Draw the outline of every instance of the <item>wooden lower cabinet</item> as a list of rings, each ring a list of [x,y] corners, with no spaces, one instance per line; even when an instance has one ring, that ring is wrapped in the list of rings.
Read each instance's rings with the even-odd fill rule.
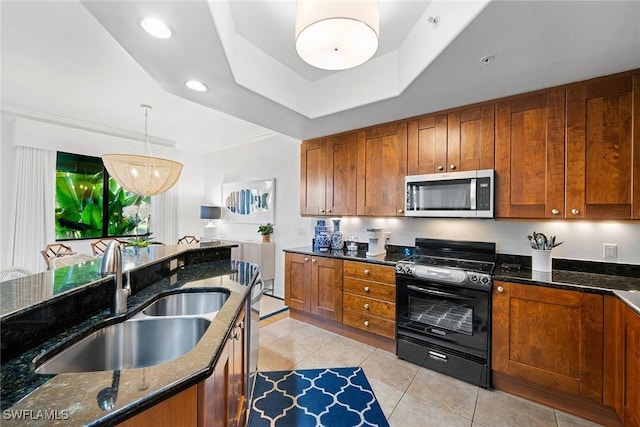
[[[395,340],[395,271],[394,267],[351,261],[344,261],[343,268],[343,285],[344,289],[343,300],[343,324],[350,326]]]
[[[285,304],[292,309],[297,310],[327,319],[342,322],[342,260],[334,258],[288,253],[285,256]]]
[[[629,308],[625,306],[624,320],[625,318],[624,331],[624,365],[625,369],[624,406],[624,422],[626,426],[640,427],[640,315]]]
[[[603,370],[603,295],[543,287],[502,282],[495,282],[493,294],[493,314],[492,359],[493,370],[562,392],[587,398],[602,402]]]
[[[171,397],[119,424],[124,427],[164,426],[169,427],[179,426],[184,427],[237,427],[246,425],[248,404],[246,393],[246,368],[245,357],[247,357],[245,335],[245,312],[244,307],[238,315],[233,325],[232,330],[221,352],[212,374],[209,378]]]

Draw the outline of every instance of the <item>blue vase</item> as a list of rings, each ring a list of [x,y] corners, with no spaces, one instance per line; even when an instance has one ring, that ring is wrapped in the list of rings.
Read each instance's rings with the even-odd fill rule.
[[[342,250],[343,248],[344,243],[342,234],[340,231],[340,220],[335,219],[337,220],[333,220],[334,228],[331,238],[331,248],[334,250]]]
[[[331,238],[330,234],[329,229],[325,224],[326,224],[325,220],[318,220],[314,230],[314,244],[313,251],[319,251],[324,252],[329,250],[331,246]]]

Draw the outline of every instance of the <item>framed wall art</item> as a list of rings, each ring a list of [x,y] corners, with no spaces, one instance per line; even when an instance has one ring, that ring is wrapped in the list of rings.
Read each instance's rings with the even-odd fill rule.
[[[270,179],[233,183],[223,183],[222,190],[223,220],[233,223],[254,223],[259,224],[269,222],[274,224],[275,194],[275,178]]]

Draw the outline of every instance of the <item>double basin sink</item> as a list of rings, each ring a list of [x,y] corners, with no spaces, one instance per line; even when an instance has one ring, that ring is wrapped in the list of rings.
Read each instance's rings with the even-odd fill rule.
[[[162,297],[151,304],[133,318],[101,328],[61,351],[52,350],[51,352],[38,357],[34,360],[35,370],[37,374],[57,374],[61,373],[120,370],[148,367],[173,360],[187,353],[197,345],[217,313],[228,299],[229,291],[224,289],[197,291],[187,290]]]

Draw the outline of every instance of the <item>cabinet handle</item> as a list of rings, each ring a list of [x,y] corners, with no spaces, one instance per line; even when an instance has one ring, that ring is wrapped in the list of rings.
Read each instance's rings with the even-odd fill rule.
[[[366,269],[365,268],[364,273],[365,275],[369,275],[370,274],[370,270]]]
[[[304,259],[304,262],[308,262],[309,260],[308,256],[307,258],[306,256]]]
[[[367,320],[364,321],[364,326],[367,327],[369,326],[369,321]]]
[[[364,289],[365,292],[369,292],[369,287],[367,286],[365,286]]]
[[[451,170],[455,170],[456,168],[457,167],[453,164],[451,164],[450,167]]]
[[[502,293],[504,290],[503,286],[498,286],[497,289],[498,292]]]
[[[325,213],[325,211],[326,210],[322,209],[321,208],[320,213]]]
[[[369,304],[364,304],[364,308],[367,310],[369,310],[370,307]]]
[[[405,211],[402,209],[398,209],[398,213],[402,213]]]
[[[556,209],[552,209],[552,211],[551,211],[553,215],[557,215],[561,212],[560,211]]]
[[[328,212],[326,213],[332,213],[332,210],[330,209],[326,211]]]
[[[441,165],[438,165],[437,168],[437,170],[441,171],[445,168]]]
[[[577,209],[575,208],[574,207],[571,211],[572,214],[576,215],[580,213],[581,212]]]
[[[312,263],[316,263],[317,261],[317,259],[312,259]]]

